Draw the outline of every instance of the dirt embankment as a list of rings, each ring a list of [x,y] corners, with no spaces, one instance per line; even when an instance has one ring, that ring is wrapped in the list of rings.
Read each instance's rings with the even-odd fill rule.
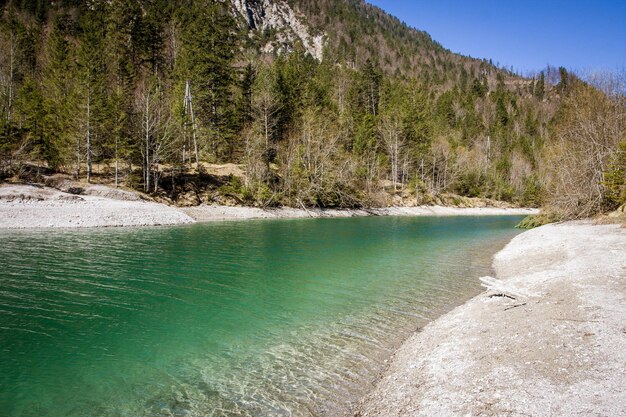
[[[430,324],[410,338],[397,352],[371,393],[360,404],[356,415],[363,416],[620,416],[626,415],[626,229],[615,225],[596,225],[578,222],[545,226],[520,235],[495,257],[494,265],[498,279],[484,278],[491,289]]]

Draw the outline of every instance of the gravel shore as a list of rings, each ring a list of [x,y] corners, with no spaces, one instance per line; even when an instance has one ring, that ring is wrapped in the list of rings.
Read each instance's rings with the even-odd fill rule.
[[[308,218],[331,218],[377,216],[470,216],[493,215],[523,215],[536,214],[538,210],[523,208],[497,208],[493,207],[475,208],[465,208],[433,206],[376,208],[370,209],[344,209],[340,210],[330,209],[310,209],[284,208],[264,209],[248,207],[204,206],[181,209],[198,222],[252,219]]]
[[[536,213],[533,209],[491,208],[413,207],[397,207],[360,210],[331,210],[286,208],[264,209],[249,207],[203,206],[184,208],[178,208],[142,200],[138,194],[97,185],[91,185],[82,190],[80,195],[63,192],[53,188],[24,185],[2,185],[0,189],[0,229],[53,228],[107,227],[174,225],[198,222],[256,219],[343,217],[366,216],[414,216],[435,215],[439,216],[466,215],[524,215]]]
[[[177,209],[156,203],[133,199],[121,192],[118,199],[89,195],[76,195],[62,192],[55,189],[18,185],[0,186],[0,229],[57,228],[114,227],[172,225],[194,223],[193,219]],[[96,191],[101,191],[99,186]]]
[[[494,266],[498,279],[485,278],[491,289],[431,323],[408,339],[390,361],[389,366],[368,396],[361,402],[355,415],[364,416],[618,416],[626,416],[626,229],[613,225],[600,226],[581,222],[540,227],[519,235],[495,257]]]

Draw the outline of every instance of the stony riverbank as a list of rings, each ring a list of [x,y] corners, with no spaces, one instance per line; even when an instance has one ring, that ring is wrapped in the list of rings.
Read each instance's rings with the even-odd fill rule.
[[[249,207],[212,206],[204,205],[194,207],[180,208],[143,200],[139,195],[102,186],[90,186],[79,194],[61,191],[53,188],[25,185],[5,185],[0,187],[0,228],[11,229],[40,228],[113,227],[168,225],[185,224],[197,222],[256,219],[303,218],[373,216],[446,216],[469,215],[524,215],[533,214],[537,210],[529,209],[487,207],[467,208],[434,206],[377,208],[364,210],[331,210],[286,208],[264,209]]]
[[[123,192],[111,194],[111,190],[95,187],[91,195],[79,195],[63,192],[52,188],[20,185],[0,186],[0,229],[57,228],[111,227],[171,225],[193,223],[193,219],[179,210],[162,204],[142,200],[134,194]]]
[[[356,411],[357,416],[553,416],[626,416],[626,229],[615,225],[594,225],[590,223],[576,222],[541,227],[519,235],[496,255],[494,262],[497,279],[484,279],[492,288],[428,325],[405,342],[390,361],[390,365]]]
[[[377,216],[468,216],[491,215],[527,215],[536,213],[535,209],[517,208],[496,208],[492,207],[474,208],[445,207],[441,206],[397,207],[362,209],[302,209],[286,207],[282,208],[264,209],[249,207],[203,206],[181,209],[197,221],[210,221],[256,219],[303,218],[331,218]]]

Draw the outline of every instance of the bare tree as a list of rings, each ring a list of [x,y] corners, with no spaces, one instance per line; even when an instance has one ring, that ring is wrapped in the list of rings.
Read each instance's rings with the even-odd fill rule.
[[[450,170],[453,160],[453,151],[449,142],[443,137],[439,137],[432,145],[431,149],[432,165],[432,175],[431,179],[432,189],[436,194],[444,190],[448,187]]]
[[[306,111],[302,118],[300,130],[291,135],[289,139],[287,157],[284,164],[286,168],[284,176],[287,188],[290,194],[300,206],[323,204],[329,204],[342,198],[341,186],[337,179],[337,158],[339,137],[338,130],[330,118],[319,115],[311,111]]]
[[[244,143],[244,161],[246,168],[245,172],[244,185],[245,188],[253,199],[262,206],[266,206],[270,205],[273,199],[274,195],[270,195],[267,183],[270,177],[270,170],[267,162],[266,153],[266,143],[263,135],[255,125],[243,131]]]
[[[4,99],[2,106],[4,109],[4,115],[7,121],[11,121],[12,117],[15,86],[16,50],[16,36],[13,30],[10,30],[6,36],[0,36],[0,42],[7,46],[0,51],[0,85],[2,86]]]
[[[265,149],[266,155],[269,151],[271,146],[271,140],[272,132],[275,126],[275,118],[276,114],[279,110],[277,98],[273,88],[274,81],[272,72],[267,68],[260,68],[256,76],[253,94],[253,111],[255,115],[255,119],[260,121],[261,125],[262,134],[265,144]]]
[[[548,207],[564,218],[588,217],[602,210],[606,194],[605,177],[611,161],[618,150],[619,143],[626,137],[626,102],[623,95],[608,95],[578,80],[564,99],[559,120],[554,129],[554,133],[545,151],[541,166],[542,176],[547,192],[546,200]]]
[[[197,138],[197,133],[195,115],[193,105],[193,97],[191,91],[191,82],[187,79],[186,86],[184,102],[184,108],[185,116],[189,119],[191,126],[192,135],[196,166],[199,167],[199,156]]]
[[[144,167],[144,191],[148,193],[151,189],[151,175],[153,160],[152,161],[153,140],[154,132],[159,121],[158,106],[158,89],[153,81],[145,78],[139,90],[138,89],[137,106],[139,111],[142,116],[141,130],[143,143],[141,147]]]
[[[142,116],[141,130],[143,143],[141,147],[144,161],[144,192],[157,192],[160,178],[162,174],[161,165],[174,159],[180,147],[179,133],[176,129],[171,103],[171,97],[167,95],[165,91],[172,91],[171,87],[166,89],[159,78],[147,78],[138,90],[137,105]]]
[[[521,152],[516,150],[511,154],[511,166],[509,176],[509,181],[519,195],[523,193],[526,183],[527,178],[531,176],[532,172],[532,164]]]
[[[403,133],[403,128],[402,123],[398,114],[394,112],[388,112],[381,115],[379,126],[379,131],[385,147],[390,159],[391,169],[391,178],[394,192],[397,191],[398,181],[400,177],[400,167],[401,153],[403,152],[405,144],[405,137]]]

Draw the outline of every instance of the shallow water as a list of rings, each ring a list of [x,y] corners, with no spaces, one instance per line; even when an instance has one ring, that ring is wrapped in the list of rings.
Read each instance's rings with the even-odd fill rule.
[[[0,416],[82,416],[340,416],[363,394],[393,348],[418,327],[479,291],[478,277],[490,273],[491,256],[518,232],[513,228],[519,217],[410,218],[404,217],[230,222],[166,228],[58,231],[0,232]]]

